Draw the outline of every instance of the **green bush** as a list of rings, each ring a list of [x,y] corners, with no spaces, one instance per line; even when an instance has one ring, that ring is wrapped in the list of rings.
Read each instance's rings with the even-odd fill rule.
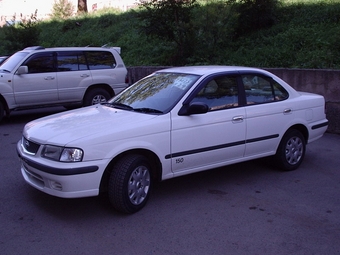
[[[14,15],[11,25],[4,26],[1,30],[2,44],[5,52],[1,55],[8,55],[13,53],[19,49],[38,44],[39,40],[39,36],[40,30],[39,26],[38,26],[37,11],[29,17],[31,18],[24,18],[21,14],[19,22],[16,21],[17,17]]]
[[[340,68],[340,0],[295,0],[278,2],[269,0],[272,4],[260,10],[254,4],[255,0],[240,1],[208,0],[202,1],[185,10],[190,12],[189,16],[183,16],[183,21],[175,23],[172,15],[176,12],[170,12],[156,15],[168,15],[161,18],[155,18],[149,25],[149,30],[140,30],[141,26],[147,27],[148,21],[144,18],[147,12],[138,8],[124,12],[115,9],[109,8],[89,14],[80,15],[61,20],[38,21],[33,19],[29,22],[0,28],[0,55],[10,54],[27,46],[40,45],[45,47],[64,46],[101,46],[105,44],[122,47],[122,56],[127,66],[150,65],[183,65],[214,64],[237,65],[263,67],[308,68]],[[166,23],[170,29],[159,34],[168,36],[149,36],[153,25],[161,25]],[[244,15],[253,9],[252,15]],[[181,53],[178,42],[183,47]]]

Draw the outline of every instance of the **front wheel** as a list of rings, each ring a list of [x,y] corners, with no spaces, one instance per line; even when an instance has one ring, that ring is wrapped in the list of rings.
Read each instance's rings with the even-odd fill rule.
[[[125,213],[135,213],[144,207],[149,197],[150,189],[152,185],[151,172],[151,168],[148,161],[144,156],[132,154],[133,155],[128,155],[119,160],[113,167],[110,177],[108,190],[110,202],[116,210]]]
[[[303,160],[305,153],[306,144],[305,139],[301,132],[295,129],[291,129],[286,132],[282,139],[280,143],[277,151],[275,157],[276,162],[281,169],[285,171],[289,171],[297,169],[299,167]]]
[[[4,107],[1,101],[0,102],[0,123],[3,118],[4,116],[4,110],[5,112]]]
[[[83,106],[88,106],[97,104],[105,102],[111,98],[109,92],[104,89],[100,88],[96,88],[92,89],[85,94],[83,102]]]

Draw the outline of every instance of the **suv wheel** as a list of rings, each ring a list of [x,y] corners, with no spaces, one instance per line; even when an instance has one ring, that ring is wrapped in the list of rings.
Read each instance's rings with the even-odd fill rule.
[[[83,102],[83,106],[88,106],[97,104],[105,102],[111,98],[111,95],[104,89],[100,88],[96,88],[89,91],[85,94]]]
[[[4,116],[4,107],[1,101],[0,102],[0,123],[3,118]]]

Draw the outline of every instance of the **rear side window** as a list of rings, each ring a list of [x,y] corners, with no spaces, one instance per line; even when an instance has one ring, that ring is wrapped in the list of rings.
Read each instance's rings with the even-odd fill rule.
[[[86,56],[89,67],[90,70],[107,69],[111,69],[116,67],[116,62],[114,57],[111,52],[105,51],[88,51],[84,54],[86,54]]]
[[[56,70],[54,64],[53,52],[46,52],[44,53],[39,53],[35,54],[26,60],[22,65],[24,65],[28,66],[28,73],[38,73],[55,72]]]
[[[246,101],[248,105],[278,101],[284,100],[288,98],[289,94],[281,85],[272,79],[268,77],[261,76],[256,74],[251,74],[249,75],[242,75],[242,81],[245,89]]]
[[[58,70],[59,72],[68,71],[88,70],[88,69],[85,56],[83,52],[81,51],[74,52],[70,52],[66,51],[67,52],[57,52],[57,62]]]

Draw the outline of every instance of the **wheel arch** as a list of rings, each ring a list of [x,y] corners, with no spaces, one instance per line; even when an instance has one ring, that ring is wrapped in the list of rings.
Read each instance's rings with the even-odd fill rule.
[[[5,111],[7,116],[9,116],[10,112],[7,102],[4,97],[0,94],[0,102],[3,106],[4,107],[4,111]]]
[[[84,98],[86,94],[90,91],[97,88],[101,88],[107,91],[110,95],[112,98],[115,94],[115,93],[111,86],[107,84],[103,83],[98,83],[100,84],[93,84],[87,88],[84,94]]]
[[[308,130],[306,126],[302,124],[296,124],[292,126],[285,132],[285,134],[290,130],[294,129],[299,131],[303,136],[305,140],[306,144],[307,143],[309,138],[309,134]]]
[[[100,184],[100,192],[106,192],[107,190],[110,175],[113,167],[116,162],[125,156],[131,154],[136,154],[141,155],[147,158],[150,163],[151,169],[152,178],[156,181],[160,181],[161,180],[162,172],[162,165],[160,160],[157,155],[153,152],[149,150],[145,149],[134,149],[127,151],[123,152],[112,159],[106,168],[102,176],[102,178]]]

